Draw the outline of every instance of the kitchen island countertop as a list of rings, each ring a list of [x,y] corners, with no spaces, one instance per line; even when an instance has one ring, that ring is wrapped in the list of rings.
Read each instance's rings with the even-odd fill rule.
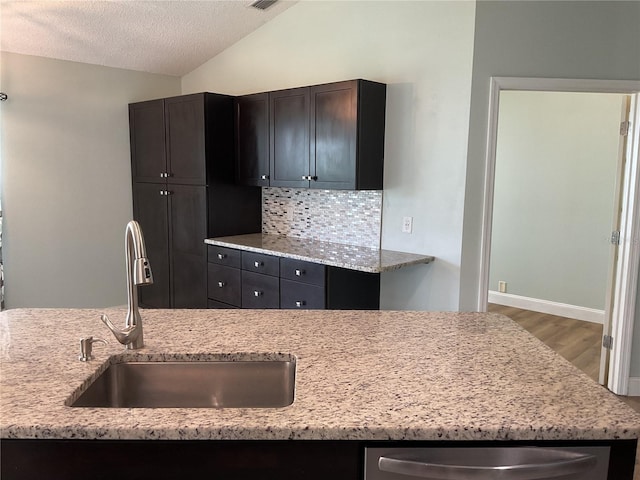
[[[553,440],[636,439],[640,433],[640,416],[509,319],[498,314],[361,311],[142,310],[146,345],[144,350],[125,352],[99,320],[100,313],[107,312],[114,322],[124,321],[124,309],[15,309],[0,313],[0,431],[2,438],[232,440],[236,439],[409,440]],[[143,409],[74,408],[66,406],[81,386],[117,357],[174,359],[186,354],[195,355],[238,352],[285,353],[297,356],[295,400],[289,407],[270,409]],[[107,338],[109,345],[94,345],[94,361],[79,362],[79,337],[91,335]]]
[[[433,256],[351,245],[293,237],[257,233],[205,239],[205,244],[214,245],[306,261],[370,273],[379,273],[413,265],[430,263],[435,260]]]

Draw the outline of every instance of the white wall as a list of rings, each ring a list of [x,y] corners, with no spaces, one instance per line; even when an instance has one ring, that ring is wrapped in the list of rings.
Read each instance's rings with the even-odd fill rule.
[[[180,78],[163,76],[2,52],[0,87],[10,98],[0,105],[1,124],[2,200],[4,218],[3,247],[6,288],[6,307],[98,307],[126,303],[124,255],[124,229],[132,214],[128,117],[128,102],[180,94]]]
[[[433,264],[411,267],[382,275],[381,307],[387,309],[454,310],[458,308],[467,133],[468,124],[475,2],[402,2],[390,1],[368,2],[299,2],[258,30],[183,78],[183,94],[205,90],[230,94],[244,94],[356,78],[363,78],[388,83],[382,244],[383,248],[434,255],[437,259]],[[402,216],[414,216],[414,229],[411,235],[401,233]]]
[[[618,158],[619,126],[623,95],[578,93],[515,91],[502,91],[499,107],[490,274],[489,289],[498,291],[498,281],[507,281],[507,293],[527,297],[600,310],[604,310],[611,248],[609,239],[613,224],[615,187]]]

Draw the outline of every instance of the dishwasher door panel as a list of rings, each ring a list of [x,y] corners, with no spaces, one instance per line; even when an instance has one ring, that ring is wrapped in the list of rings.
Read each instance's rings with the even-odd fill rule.
[[[365,448],[365,480],[552,480],[607,480],[610,447],[543,447],[505,446],[499,447],[396,448]]]

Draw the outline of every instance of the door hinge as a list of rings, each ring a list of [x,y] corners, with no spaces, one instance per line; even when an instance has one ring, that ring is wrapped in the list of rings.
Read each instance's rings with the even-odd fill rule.
[[[610,242],[613,245],[620,245],[620,231],[613,231],[611,235]]]
[[[613,346],[613,337],[609,335],[604,335],[603,338],[602,344],[603,348],[611,350]]]
[[[623,136],[627,136],[630,130],[630,126],[631,122],[629,121],[624,121],[620,123],[620,135]]]

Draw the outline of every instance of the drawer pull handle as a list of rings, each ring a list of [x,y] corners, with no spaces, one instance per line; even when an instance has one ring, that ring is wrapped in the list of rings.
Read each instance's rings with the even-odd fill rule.
[[[223,288],[226,284],[226,282],[220,281],[218,283],[218,287],[221,288]]]
[[[222,253],[218,253],[217,256],[218,259],[221,260],[225,259],[227,256],[227,255]]]
[[[267,180],[269,179],[269,175],[261,175],[261,179],[263,180]]]
[[[306,306],[306,302],[304,301],[296,301],[295,303],[296,307],[300,308],[304,306],[305,304]]]
[[[255,268],[261,268],[259,267],[263,266],[263,262],[255,261],[254,264]]]
[[[254,296],[257,297],[259,297],[263,295],[263,292],[261,291],[255,290],[254,292]]]
[[[301,269],[296,269],[295,271],[295,275],[297,276],[301,276],[305,274],[306,273],[305,270]]]

